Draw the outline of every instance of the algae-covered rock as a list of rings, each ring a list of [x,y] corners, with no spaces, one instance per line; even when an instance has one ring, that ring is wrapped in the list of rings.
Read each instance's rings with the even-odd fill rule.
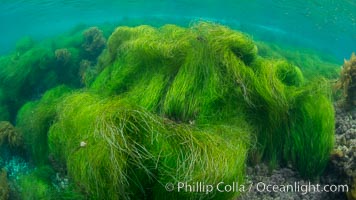
[[[9,122],[7,121],[0,121],[0,146],[2,146],[4,144],[10,145],[8,146],[13,149],[17,148],[21,148],[24,145],[23,140],[22,134]]]
[[[56,61],[61,64],[59,65],[65,65],[69,63],[67,62],[69,62],[71,58],[71,54],[68,49],[64,48],[63,49],[59,49],[55,50],[55,53]]]
[[[337,83],[336,87],[343,90],[343,94],[345,99],[345,103],[346,107],[351,107],[351,108],[356,106],[356,57],[355,53],[353,53],[350,58],[350,60],[345,60],[340,74],[340,78]]]
[[[83,32],[84,40],[82,46],[82,47],[87,55],[85,55],[86,57],[85,56],[86,59],[95,60],[100,54],[105,47],[106,43],[106,40],[101,30],[97,27],[91,27]]]
[[[1,169],[0,176],[0,199],[3,200],[7,200],[9,199],[10,189],[8,183],[7,174],[5,169]]]

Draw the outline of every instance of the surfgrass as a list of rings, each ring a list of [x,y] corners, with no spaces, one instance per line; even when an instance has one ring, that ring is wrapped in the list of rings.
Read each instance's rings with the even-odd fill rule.
[[[284,163],[289,162],[291,158],[284,155],[286,141],[290,139],[288,134],[291,130],[291,122],[295,114],[296,104],[305,100],[299,100],[298,92],[307,91],[313,80],[306,81],[300,68],[282,59],[266,59],[258,56],[257,48],[252,40],[246,35],[217,24],[201,22],[184,29],[170,24],[156,29],[148,26],[128,27],[118,27],[110,37],[108,41],[108,47],[99,59],[98,72],[102,71],[91,85],[90,89],[104,96],[118,95],[162,116],[178,122],[197,124],[206,124],[227,121],[231,118],[243,116],[256,131],[253,135],[257,136],[258,144],[251,151],[251,159],[255,162],[266,161],[272,163]],[[327,152],[321,150],[324,156],[327,156]],[[330,137],[332,133],[323,133]],[[310,141],[307,137],[303,140]],[[318,114],[312,116],[317,118]],[[332,120],[330,115],[328,120]]]
[[[16,127],[22,131],[24,139],[25,145],[26,145],[30,155],[30,159],[36,164],[42,165],[48,163],[48,137],[47,133],[55,118],[56,114],[56,107],[62,96],[70,92],[72,90],[65,86],[59,86],[46,92],[43,97],[39,100],[26,103],[20,110],[17,116]]]
[[[162,195],[172,195],[176,197],[197,199],[202,198],[202,194],[193,195],[188,193],[167,192],[164,186],[167,182],[175,184],[179,181],[199,181],[216,184],[222,180],[227,181],[243,181],[245,164],[249,143],[249,130],[246,122],[244,127],[215,126],[199,129],[185,125],[181,125],[167,119],[163,119],[146,111],[142,107],[133,106],[119,98],[104,99],[96,95],[85,93],[77,93],[65,98],[58,108],[61,112],[57,121],[51,128],[49,134],[49,141],[51,153],[67,165],[69,175],[77,182],[95,199],[102,198],[109,199],[150,198],[158,198]],[[215,192],[208,195],[220,199],[225,199],[226,195],[232,197],[238,193],[220,194]],[[234,137],[237,133],[241,137]]]
[[[69,176],[85,194],[93,199],[158,199],[163,196],[173,199],[203,199],[207,198],[222,199],[235,198],[239,192],[225,193],[213,192],[209,194],[172,191],[168,193],[164,184],[171,183],[177,187],[178,182],[216,184],[222,181],[228,184],[235,182],[243,183],[246,162],[252,164],[267,162],[270,166],[291,164],[306,178],[312,179],[322,173],[332,148],[334,116],[329,93],[330,87],[326,81],[315,79],[306,80],[300,68],[283,59],[267,59],[259,56],[257,48],[252,39],[242,33],[214,23],[198,22],[187,28],[169,25],[156,28],[145,25],[134,27],[118,27],[109,38],[96,66],[86,63],[89,68],[81,72],[86,88],[72,92],[64,87],[51,90],[39,100],[27,103],[20,111],[17,118],[17,126],[24,130],[24,138],[36,163],[44,163],[49,155],[66,167]],[[69,54],[81,57],[77,49],[61,49],[57,52],[60,58]],[[320,141],[317,146],[314,141]]]

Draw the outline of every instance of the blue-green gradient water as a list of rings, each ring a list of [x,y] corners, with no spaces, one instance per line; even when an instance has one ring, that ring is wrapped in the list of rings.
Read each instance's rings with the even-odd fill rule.
[[[299,45],[330,53],[339,59],[348,58],[352,52],[356,50],[356,0],[231,0],[156,0],[152,1],[142,0],[103,0],[99,1],[87,0],[0,0],[0,25],[1,29],[0,36],[0,54],[7,53],[13,49],[17,40],[24,36],[31,36],[36,39],[40,39],[60,34],[79,24],[85,24],[89,25],[107,22],[114,23],[130,18],[140,19],[146,23],[150,23],[150,19],[162,20],[162,23],[177,23],[183,25],[192,20],[202,19],[219,22],[248,33],[257,39],[280,42],[286,44]]]

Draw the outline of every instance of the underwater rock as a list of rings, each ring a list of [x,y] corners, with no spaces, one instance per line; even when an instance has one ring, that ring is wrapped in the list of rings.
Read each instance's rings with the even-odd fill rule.
[[[28,162],[21,157],[17,156],[12,156],[10,160],[7,160],[4,164],[4,168],[5,168],[7,172],[7,176],[12,179],[18,179],[19,176],[29,173],[32,170]]]
[[[341,89],[343,90],[343,94],[345,99],[345,106],[349,108],[356,107],[356,56],[353,52],[349,60],[345,60],[340,74],[340,77],[336,85],[336,88]]]
[[[340,156],[331,156],[330,168],[332,169],[325,172],[331,174],[328,176],[333,176],[337,177],[338,181],[343,184],[348,183],[350,190],[348,194],[347,193],[347,198],[353,200],[355,199],[355,191],[356,169],[356,132],[354,128],[356,124],[356,119],[353,114],[356,110],[355,108],[348,110],[349,108],[339,105],[335,108],[339,116],[336,119],[336,128],[337,132],[334,152],[339,152]]]
[[[87,54],[86,59],[93,60],[95,60],[106,46],[106,40],[103,35],[102,31],[97,27],[92,27],[84,31],[83,35],[84,37],[84,43],[83,41],[82,47],[86,53]]]
[[[89,86],[89,83],[92,82],[95,77],[96,74],[97,76],[96,68],[95,70],[94,63],[91,61],[87,60],[83,59],[85,60],[81,60],[79,70],[79,75],[81,78],[81,83],[86,86]]]
[[[309,192],[303,193],[300,189],[293,191],[284,192],[262,191],[261,189],[257,189],[257,185],[259,184],[284,186],[289,185],[308,185],[310,180],[303,179],[298,172],[293,169],[287,167],[283,168],[278,167],[270,172],[270,167],[264,164],[260,164],[252,167],[248,167],[247,174],[247,184],[253,184],[252,189],[238,197],[238,200],[287,200],[306,200],[304,199],[313,200],[337,200],[345,199],[346,195],[337,192],[333,193],[321,192]],[[328,180],[330,181],[315,181],[310,184],[318,184],[322,187],[329,184],[333,184],[336,182]]]
[[[339,150],[341,149],[335,149],[337,150],[333,150],[331,153],[331,159],[334,160],[339,159],[343,157],[344,157],[344,155],[343,151]]]
[[[22,134],[9,122],[5,121],[0,121],[0,146],[5,145],[3,144],[8,145],[11,149],[20,148],[24,145],[23,140]]]
[[[58,63],[60,63],[60,65],[65,65],[69,63],[67,62],[69,62],[71,58],[71,54],[68,49],[64,48],[63,49],[59,49],[55,50],[55,56]]]

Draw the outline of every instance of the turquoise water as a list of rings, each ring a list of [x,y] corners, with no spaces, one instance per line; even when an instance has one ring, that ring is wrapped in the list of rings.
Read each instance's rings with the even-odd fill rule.
[[[179,192],[177,183],[204,183],[216,185],[222,181],[247,182],[246,167],[262,163],[267,164],[271,170],[278,167],[293,168],[304,180],[325,179],[319,176],[330,173],[327,169],[335,135],[334,106],[338,100],[352,101],[355,82],[352,78],[356,56],[349,57],[356,49],[356,1],[336,0],[289,0],[191,1],[157,0],[153,1],[133,0],[124,1],[28,0],[0,0],[0,116],[0,200],[38,200],[63,200],[171,199],[236,199],[238,191],[205,193]],[[345,58],[351,60],[340,67]]]
[[[341,60],[350,56],[351,52],[356,51],[356,0],[313,0],[309,1],[299,0],[235,0],[219,1],[211,0],[199,1],[195,0],[191,1],[164,0],[146,1],[142,0],[112,1],[105,0],[101,1],[79,0],[45,0],[41,1],[31,0],[2,0],[0,6],[0,24],[1,28],[0,53],[7,53],[13,49],[17,40],[24,36],[31,36],[36,39],[40,39],[62,33],[79,24],[98,24],[107,22],[116,23],[126,19],[135,18],[149,24],[151,19],[162,20],[162,23],[170,23],[187,24],[191,20],[201,19],[215,21],[232,26],[234,28],[242,30],[261,40],[274,41],[294,45],[299,45],[320,50],[326,53],[330,53]]]

